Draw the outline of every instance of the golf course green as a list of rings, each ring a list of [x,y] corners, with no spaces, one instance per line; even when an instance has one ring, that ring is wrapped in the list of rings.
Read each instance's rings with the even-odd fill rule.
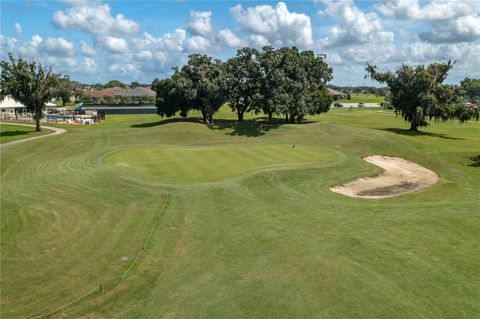
[[[163,147],[132,149],[116,152],[105,157],[105,162],[115,166],[119,169],[125,169],[138,174],[147,179],[155,179],[166,182],[175,182],[213,181],[236,176],[249,171],[285,166],[319,163],[333,159],[333,155],[324,149],[314,146],[291,144],[266,144],[250,146],[239,146],[235,147],[229,146],[175,148]]]
[[[408,132],[408,124],[388,111],[334,109],[326,114],[307,118],[304,124],[283,124],[281,119],[270,124],[250,113],[241,124],[228,109],[222,108],[210,126],[198,122],[195,113],[188,119],[164,119],[150,114],[109,116],[100,125],[78,126],[57,125],[68,131],[59,135],[9,146],[1,149],[1,318],[381,318],[476,318],[480,316],[480,253],[480,169],[472,159],[480,154],[480,123],[471,121],[461,125],[455,122],[435,123],[417,133]],[[404,158],[434,171],[440,178],[438,183],[421,191],[384,199],[352,198],[329,191],[329,187],[382,172],[381,168],[366,162],[361,158],[377,154]]]

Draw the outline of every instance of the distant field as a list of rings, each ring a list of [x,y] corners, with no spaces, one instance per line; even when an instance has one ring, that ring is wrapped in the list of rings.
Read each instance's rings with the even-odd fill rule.
[[[103,124],[62,126],[68,133],[1,149],[1,318],[29,318],[44,314],[54,318],[363,318],[478,318],[480,313],[480,253],[480,214],[479,210],[480,168],[475,166],[472,158],[480,154],[480,122],[468,122],[462,125],[454,122],[434,123],[417,134],[407,131],[409,125],[389,111],[356,109],[334,109],[319,116],[308,116],[306,123],[298,125],[283,124],[280,116],[272,125],[250,113],[246,122],[238,123],[231,111],[224,107],[215,117],[213,126],[199,123],[196,112],[188,119],[163,119],[154,114],[108,116]],[[348,197],[329,191],[329,186],[380,173],[381,169],[364,161],[362,157],[376,154],[402,157],[435,171],[440,177],[440,182],[426,190],[388,199],[372,200]]]
[[[338,101],[338,102],[343,103],[357,103],[361,102],[370,103],[380,103],[384,102],[384,97],[380,96],[377,96],[373,94],[351,94],[351,98],[350,100],[344,99]]]
[[[38,135],[39,134],[48,134],[50,131],[45,130],[40,133],[35,133],[35,128],[33,127],[17,126],[19,125],[7,124],[2,122],[0,125],[0,144],[6,143],[8,142],[22,139]]]

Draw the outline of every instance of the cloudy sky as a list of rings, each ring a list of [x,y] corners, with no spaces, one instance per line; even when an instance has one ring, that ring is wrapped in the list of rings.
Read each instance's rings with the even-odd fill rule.
[[[268,44],[275,47],[294,46],[325,54],[335,73],[332,83],[340,85],[372,85],[372,81],[363,79],[366,62],[377,64],[383,70],[392,69],[403,63],[422,64],[456,58],[457,64],[447,81],[455,84],[465,77],[480,77],[480,0],[406,0],[360,1],[349,0],[275,1],[92,1],[85,0],[43,1],[1,1],[0,39],[2,60],[10,52],[29,58],[35,58],[53,66],[55,71],[69,74],[73,79],[88,83],[119,79],[128,83],[135,80],[149,84],[154,78],[169,76],[172,66],[182,65],[190,53],[205,53],[224,60],[235,54],[236,49],[245,46],[261,47]]]

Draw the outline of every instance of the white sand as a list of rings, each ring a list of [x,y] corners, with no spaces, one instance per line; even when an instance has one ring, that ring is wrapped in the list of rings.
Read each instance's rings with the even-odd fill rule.
[[[330,187],[330,191],[352,197],[371,198],[384,198],[396,196],[417,191],[434,185],[439,179],[438,175],[434,172],[424,167],[417,164],[398,157],[393,157],[377,155],[364,157],[364,160],[380,167],[385,170],[382,174],[371,177],[364,177],[348,183],[336,186]]]

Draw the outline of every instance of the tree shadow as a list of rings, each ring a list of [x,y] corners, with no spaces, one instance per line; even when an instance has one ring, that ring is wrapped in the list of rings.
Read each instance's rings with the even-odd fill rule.
[[[471,162],[469,165],[469,166],[476,167],[480,167],[480,154],[476,156],[474,156],[470,158]]]
[[[28,135],[26,134],[33,132],[31,131],[20,131],[17,130],[13,131],[5,131],[0,133],[0,136],[5,137],[17,136],[22,135]]]
[[[265,135],[269,131],[277,128],[283,125],[300,125],[312,123],[316,122],[305,120],[297,124],[291,124],[285,123],[285,120],[280,118],[273,118],[271,122],[268,122],[268,117],[261,117],[253,119],[248,119],[240,122],[235,119],[214,119],[212,124],[205,125],[210,129],[215,130],[228,131],[224,134],[232,136],[242,136],[253,137]],[[159,121],[139,124],[133,124],[129,127],[136,128],[147,128],[169,124],[174,123],[193,123],[204,124],[201,118],[190,117],[186,118],[181,118],[177,117],[175,118],[163,119]]]
[[[466,140],[463,138],[452,137],[444,134],[438,133],[429,132],[417,131],[412,131],[407,129],[393,128],[381,128],[383,129],[378,129],[380,130],[387,131],[402,135],[411,136],[423,136],[436,137],[444,139],[457,140]]]
[[[208,125],[209,128],[213,130],[222,130],[220,131],[229,130],[224,134],[232,136],[237,136],[256,137],[264,135],[269,131],[277,128],[284,123],[275,119],[270,123],[263,119],[252,119],[241,121],[240,122],[235,119],[218,119],[213,121],[213,124]]]
[[[166,119],[163,119],[159,121],[155,122],[146,123],[136,124],[131,125],[130,127],[137,128],[146,128],[158,126],[163,125],[180,122],[199,123],[204,123],[198,118],[170,118]]]

